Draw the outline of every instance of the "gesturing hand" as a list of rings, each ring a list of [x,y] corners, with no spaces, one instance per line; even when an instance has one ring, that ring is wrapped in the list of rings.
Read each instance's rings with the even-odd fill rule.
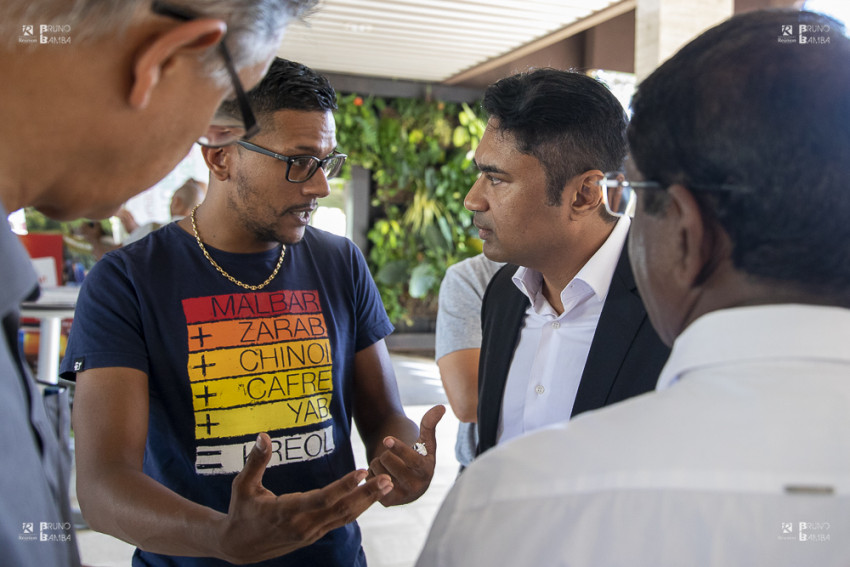
[[[373,503],[390,492],[393,487],[391,479],[384,475],[379,475],[360,485],[368,473],[362,470],[354,471],[323,488],[301,493],[294,493],[277,496],[262,485],[262,476],[271,457],[269,436],[261,432],[242,470],[233,481],[229,511],[218,531],[218,539],[222,558],[233,563],[251,563],[280,556],[313,543],[328,532],[353,521]]]
[[[436,462],[436,426],[446,412],[444,405],[437,405],[428,410],[421,420],[418,442],[424,444],[427,453],[424,457],[412,447],[394,437],[386,437],[382,443],[388,449],[371,461],[369,469],[372,474],[378,475],[387,474],[392,478],[393,490],[381,499],[381,503],[385,506],[404,504],[414,501],[426,491],[432,479]]]

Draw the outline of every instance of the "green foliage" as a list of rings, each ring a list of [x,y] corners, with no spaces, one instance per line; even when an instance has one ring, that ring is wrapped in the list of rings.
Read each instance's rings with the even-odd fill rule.
[[[485,122],[469,105],[410,99],[387,99],[350,94],[339,98],[339,109],[336,114],[338,144],[341,151],[349,155],[348,162],[371,170],[376,189],[372,204],[376,218],[368,235],[371,246],[368,259],[387,311],[395,324],[410,324],[413,316],[421,314],[433,315],[439,285],[448,266],[481,251],[481,243],[474,236],[471,213],[464,208],[463,199],[478,175],[472,161],[473,152],[484,132]]]

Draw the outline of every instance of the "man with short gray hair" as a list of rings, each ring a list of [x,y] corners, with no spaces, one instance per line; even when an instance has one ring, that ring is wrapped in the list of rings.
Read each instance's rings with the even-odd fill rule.
[[[29,205],[58,220],[108,217],[126,200],[162,179],[185,155],[196,140],[215,145],[230,144],[256,130],[250,108],[245,107],[239,122],[213,117],[223,98],[239,98],[262,77],[281,39],[286,23],[315,5],[313,0],[175,0],[170,3],[130,0],[13,0],[4,2],[0,33],[0,120],[5,134],[0,146],[0,215]],[[18,352],[19,303],[37,292],[37,279],[23,248],[9,229],[0,231],[0,254],[4,271],[0,294],[0,318],[2,325],[0,348],[0,452],[3,456],[0,489],[0,546],[3,564],[59,567],[80,564],[68,501],[69,456],[67,448],[67,408],[55,403],[56,413],[48,417],[44,401],[54,402],[60,394],[51,388],[44,399]],[[379,495],[371,484],[354,495],[371,504]]]

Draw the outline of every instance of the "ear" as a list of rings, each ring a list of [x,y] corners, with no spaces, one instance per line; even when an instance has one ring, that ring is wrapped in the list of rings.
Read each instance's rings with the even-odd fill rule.
[[[576,213],[585,214],[596,211],[599,207],[603,205],[601,188],[597,183],[604,178],[604,174],[599,170],[590,170],[580,174],[569,181],[564,191],[565,198],[569,194],[571,207]]]
[[[226,31],[226,25],[223,21],[214,19],[200,19],[180,24],[156,36],[141,48],[135,55],[133,66],[133,79],[129,95],[129,103],[133,108],[142,109],[147,108],[155,88],[161,83],[163,72],[173,64],[177,56],[203,52],[221,41]]]
[[[234,145],[217,148],[212,148],[201,146],[201,152],[205,162],[211,174],[211,176],[220,181],[225,181],[231,178],[232,152],[238,151]]]
[[[673,265],[674,277],[681,278],[682,283],[690,287],[699,286],[704,280],[706,268],[710,270],[716,253],[712,227],[707,226],[694,195],[684,186],[676,184],[667,188],[670,199],[666,212],[671,225],[672,234],[675,244],[674,250],[677,256]]]

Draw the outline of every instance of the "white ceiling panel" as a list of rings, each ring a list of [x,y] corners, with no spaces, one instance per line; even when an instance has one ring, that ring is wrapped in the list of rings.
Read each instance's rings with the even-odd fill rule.
[[[289,27],[279,52],[281,56],[326,72],[439,82],[564,28],[620,2],[614,0],[321,0],[317,11],[305,22],[295,22]]]

